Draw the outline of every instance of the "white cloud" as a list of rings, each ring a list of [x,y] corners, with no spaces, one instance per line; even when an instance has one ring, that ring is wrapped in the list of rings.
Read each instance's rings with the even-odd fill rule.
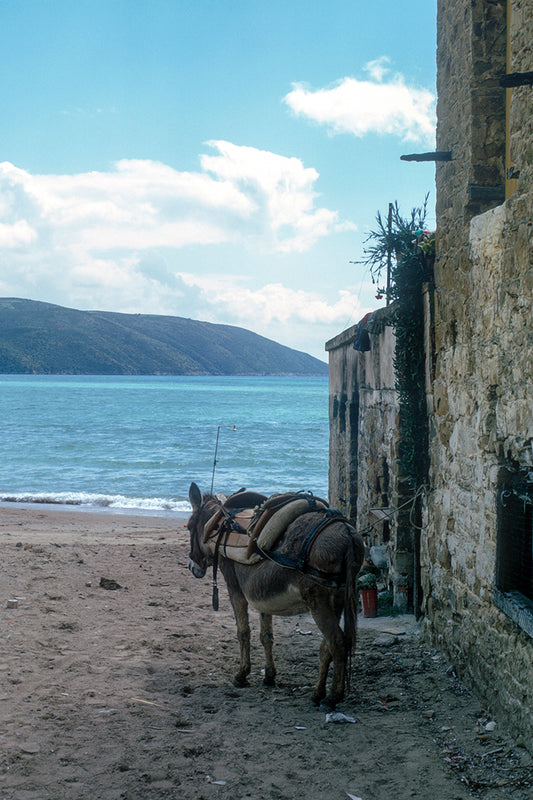
[[[30,243],[36,238],[37,234],[31,227],[26,220],[19,220],[11,224],[0,223],[0,249],[21,247]]]
[[[256,280],[254,290],[243,280],[220,275],[194,281],[182,272],[190,254],[196,254],[208,245],[228,245],[245,260],[248,251],[284,260],[289,253],[308,251],[319,239],[356,226],[340,220],[336,212],[320,205],[315,187],[319,176],[315,168],[305,167],[299,159],[220,141],[207,143],[211,151],[201,156],[198,172],[180,172],[165,164],[148,160],[121,160],[111,170],[70,175],[35,175],[7,163],[0,164],[0,295],[26,297],[78,308],[176,314],[246,326],[274,339],[285,325],[287,339],[292,340],[289,328],[292,323],[319,326],[343,316],[351,303],[341,297],[331,305],[317,296]]]
[[[367,312],[361,304],[359,294],[349,289],[339,290],[335,300],[331,303],[318,293],[301,289],[297,290],[287,287],[280,283],[272,283],[253,289],[245,285],[250,279],[234,276],[216,276],[212,275],[200,277],[185,273],[181,277],[185,286],[199,290],[211,308],[217,308],[217,316],[230,314],[235,324],[266,330],[273,325],[299,322],[320,325],[334,325],[338,327],[355,316],[356,321]]]
[[[373,80],[380,82],[383,81],[384,77],[390,70],[389,63],[390,65],[390,58],[386,56],[382,56],[379,58],[369,62],[364,66],[364,70],[368,72]]]
[[[293,112],[328,127],[334,133],[346,133],[361,137],[371,133],[395,135],[403,140],[434,142],[435,132],[435,95],[428,90],[407,85],[403,76],[399,72],[387,80],[389,59],[385,56],[367,63],[365,68],[372,80],[360,80],[347,76],[331,87],[313,90],[301,84],[294,84],[293,89],[284,99]]]
[[[314,185],[319,176],[314,168],[304,168],[300,159],[286,157],[249,147],[238,146],[222,141],[208,142],[220,152],[217,156],[202,156],[201,163],[204,170],[214,174],[219,181],[228,181],[253,203],[256,210],[260,210],[261,224],[267,241],[271,243],[272,249],[282,252],[305,251],[318,239],[332,232],[355,228],[351,223],[341,223],[336,212],[314,206],[316,195]]]
[[[33,175],[8,163],[0,164],[0,248],[24,244],[33,246],[34,254],[46,247],[70,253],[73,262],[89,260],[96,254],[120,250],[139,252],[155,247],[182,248],[188,246],[237,242],[268,252],[306,251],[320,238],[354,226],[339,220],[337,212],[316,205],[315,184],[319,176],[315,169],[305,167],[300,160],[222,141],[208,143],[216,155],[204,155],[200,158],[202,170],[197,172],[180,172],[165,164],[148,160],[121,160],[110,171],[68,175]],[[116,265],[116,256],[110,256]]]

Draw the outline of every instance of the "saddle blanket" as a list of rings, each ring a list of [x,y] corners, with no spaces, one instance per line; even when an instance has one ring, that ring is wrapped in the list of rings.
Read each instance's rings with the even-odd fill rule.
[[[318,498],[291,493],[283,495],[274,495],[252,508],[240,508],[236,505],[239,496],[235,495],[227,501],[207,523],[204,528],[204,540],[214,554],[218,542],[219,553],[225,557],[243,564],[254,564],[265,558],[259,550],[269,550],[273,548],[280,537],[297,517],[312,510],[326,509],[328,505],[325,501]]]

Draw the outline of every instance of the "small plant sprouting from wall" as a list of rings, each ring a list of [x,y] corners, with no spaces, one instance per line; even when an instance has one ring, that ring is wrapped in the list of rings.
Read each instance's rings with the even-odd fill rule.
[[[393,324],[396,340],[394,364],[400,411],[400,431],[399,458],[402,477],[407,481],[410,489],[414,490],[426,482],[428,467],[428,427],[425,388],[424,317],[423,284],[432,279],[435,244],[435,234],[424,229],[428,196],[421,207],[412,210],[410,218],[402,218],[397,202],[391,205],[387,221],[378,211],[376,219],[378,227],[367,236],[364,263],[370,268],[371,276],[378,289],[378,295],[387,295],[387,301],[393,303]],[[383,279],[388,271],[387,286],[383,286]]]

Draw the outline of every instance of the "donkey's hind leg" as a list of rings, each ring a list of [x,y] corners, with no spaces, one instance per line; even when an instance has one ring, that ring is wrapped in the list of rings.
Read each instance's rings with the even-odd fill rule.
[[[320,660],[320,664],[318,680],[313,693],[313,702],[318,705],[323,700],[326,695],[326,685],[329,668],[332,659],[330,651],[325,637],[323,637],[320,647],[319,656]]]
[[[330,663],[333,661],[333,674],[330,692],[325,701],[332,709],[343,698],[344,694],[347,656],[343,632],[339,624],[340,613],[332,608],[327,601],[315,604],[310,609],[313,618],[324,637],[320,649],[320,666],[319,677],[313,695],[313,701],[318,704],[326,697],[326,681]]]
[[[239,592],[230,594],[230,596],[237,627],[237,635],[240,647],[240,664],[239,669],[234,679],[234,683],[240,687],[248,685],[247,678],[251,670],[250,647],[250,632],[248,612],[248,604],[246,598]]]
[[[276,668],[273,658],[273,633],[272,616],[265,613],[260,613],[260,640],[265,652],[265,675],[262,683],[268,686],[273,686],[275,683]]]

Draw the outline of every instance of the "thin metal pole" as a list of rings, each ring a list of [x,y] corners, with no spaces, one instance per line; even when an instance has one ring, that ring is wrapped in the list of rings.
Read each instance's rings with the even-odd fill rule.
[[[217,455],[219,439],[220,432],[221,428],[230,428],[234,431],[236,431],[236,425],[221,425],[217,427],[216,443],[214,456],[211,487],[210,491],[212,495],[213,491],[215,471],[217,462]]]

